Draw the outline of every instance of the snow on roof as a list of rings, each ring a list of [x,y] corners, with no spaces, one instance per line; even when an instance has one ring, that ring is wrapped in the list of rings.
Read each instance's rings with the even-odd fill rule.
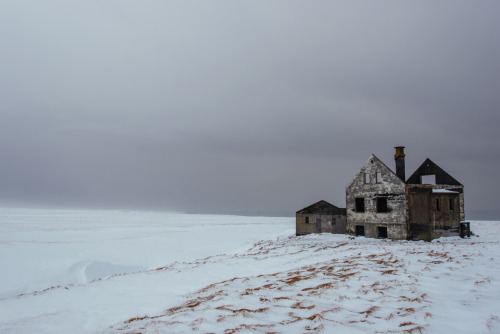
[[[445,189],[432,189],[432,193],[453,193],[458,194],[459,192],[449,190]]]

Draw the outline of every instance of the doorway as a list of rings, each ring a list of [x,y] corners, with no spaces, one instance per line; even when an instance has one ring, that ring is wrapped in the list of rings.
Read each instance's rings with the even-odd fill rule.
[[[355,232],[356,236],[365,236],[365,227],[362,225],[356,225],[355,228]]]
[[[316,233],[320,233],[322,232],[321,223],[321,217],[317,218],[316,219]]]

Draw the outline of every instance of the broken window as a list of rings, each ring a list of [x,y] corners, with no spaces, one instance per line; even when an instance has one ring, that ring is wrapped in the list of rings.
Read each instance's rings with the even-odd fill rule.
[[[369,184],[370,182],[370,174],[368,173],[364,173],[364,182],[365,184]]]
[[[380,227],[379,225],[378,230],[378,238],[387,238],[388,236],[387,231],[387,227]]]
[[[454,202],[453,198],[450,198],[449,201],[449,205],[450,211],[454,211]]]
[[[309,217],[306,216],[305,219],[305,224],[309,224]]]
[[[376,175],[376,183],[382,183],[382,177],[381,172],[377,172]]]
[[[387,197],[378,197],[377,200],[377,212],[381,213],[385,213],[388,212],[387,201]]]
[[[356,198],[355,201],[355,211],[358,212],[365,212],[365,205],[364,198]]]
[[[440,198],[436,198],[436,209],[437,211],[441,211],[441,203]]]

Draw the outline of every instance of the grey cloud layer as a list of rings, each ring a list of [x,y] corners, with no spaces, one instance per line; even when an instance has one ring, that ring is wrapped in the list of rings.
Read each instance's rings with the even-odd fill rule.
[[[200,212],[260,214],[290,214],[315,200],[326,199],[343,206],[343,188],[371,152],[376,154],[392,167],[392,146],[407,145],[407,174],[428,156],[465,184],[467,206],[473,209],[497,209],[491,196],[498,187],[495,168],[499,161],[498,134],[500,70],[499,3],[492,1],[473,3],[457,1],[405,3],[399,2],[264,1],[144,2],[121,1],[68,3],[63,1],[5,1],[0,16],[0,74],[0,182],[0,199],[68,204],[161,208]]]

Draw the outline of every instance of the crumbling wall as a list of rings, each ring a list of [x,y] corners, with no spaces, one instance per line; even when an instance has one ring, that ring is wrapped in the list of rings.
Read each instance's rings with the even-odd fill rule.
[[[387,228],[387,237],[393,239],[407,239],[408,231],[406,220],[405,183],[374,155],[372,155],[346,188],[347,233],[356,234],[356,226],[364,226],[365,237],[379,238],[379,232],[378,227]],[[364,198],[364,213],[356,209],[356,198]],[[378,201],[386,204],[386,212],[380,212],[380,204],[377,205]]]

